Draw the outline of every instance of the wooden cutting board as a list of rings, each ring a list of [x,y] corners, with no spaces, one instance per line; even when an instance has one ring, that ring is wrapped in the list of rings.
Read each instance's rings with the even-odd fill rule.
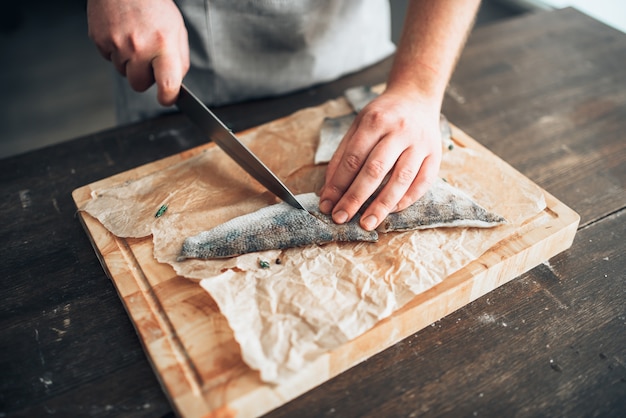
[[[158,263],[153,257],[152,237],[138,239],[122,239],[111,234],[95,219],[81,211],[79,215],[106,272],[114,283],[165,391],[178,414],[187,417],[207,416],[216,417],[247,417],[258,416],[276,408],[456,310],[571,246],[580,216],[543,190],[547,205],[546,209],[531,217],[475,260],[423,293],[361,336],[321,356],[287,384],[274,386],[261,381],[257,372],[249,368],[242,360],[240,349],[226,320],[211,297],[197,283],[178,276],[170,265]],[[72,193],[78,208],[90,200],[92,191],[115,186],[176,164],[201,152],[212,143],[191,150],[82,187]],[[459,146],[485,151],[494,162],[499,159],[457,128],[453,127],[453,140]],[[527,178],[507,165],[513,177],[521,182],[529,182]]]

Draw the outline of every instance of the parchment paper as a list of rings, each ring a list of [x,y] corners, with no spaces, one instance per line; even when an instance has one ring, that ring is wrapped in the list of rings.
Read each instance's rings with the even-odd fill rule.
[[[98,219],[109,231],[120,237],[153,236],[155,259],[170,264],[179,275],[196,280],[212,296],[227,319],[241,348],[244,361],[259,372],[264,381],[282,383],[316,357],[363,333],[412,299],[467,264],[510,233],[513,227],[546,208],[541,190],[531,182],[513,178],[509,168],[480,152],[458,146],[444,154],[440,175],[454,186],[463,190],[487,209],[505,217],[510,224],[490,229],[449,228],[382,234],[378,243],[345,243],[249,254],[226,260],[176,260],[184,238],[275,202],[274,198],[216,147],[211,147],[198,155],[166,169],[110,189],[94,191],[92,200],[82,209]],[[313,160],[323,117],[347,114],[352,110],[344,99],[338,99],[263,126],[239,137],[296,193],[316,191],[321,187],[326,166],[314,166]],[[168,204],[168,210],[160,219],[153,216],[162,204]],[[259,268],[259,259],[270,261],[270,269]]]

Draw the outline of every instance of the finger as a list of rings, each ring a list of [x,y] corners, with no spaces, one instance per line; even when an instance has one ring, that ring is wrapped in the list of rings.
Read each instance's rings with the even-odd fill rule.
[[[424,160],[424,155],[411,148],[406,150],[399,156],[395,165],[389,177],[389,180],[375,198],[369,205],[364,212],[360,222],[361,226],[367,230],[373,230],[392,212],[397,210],[398,204],[405,195],[413,183],[418,174],[421,165]]]
[[[133,59],[126,62],[125,71],[126,78],[127,78],[130,85],[135,91],[142,92],[148,89],[154,82],[154,77],[150,61],[142,59]]]
[[[379,132],[363,130],[357,120],[346,135],[332,159],[327,170],[327,178],[320,197],[320,209],[325,213],[334,212],[333,219],[338,223],[344,223],[352,217],[358,208],[345,212],[337,213],[336,206],[340,199],[344,199],[344,205],[354,209],[358,202],[345,203],[351,197],[345,197],[346,192],[363,167],[371,151],[375,147],[381,136]],[[375,171],[380,170],[380,160],[371,161],[369,171]]]
[[[381,139],[381,140],[372,151],[363,165],[359,172],[335,206],[333,210],[333,220],[338,223],[345,222],[353,217],[378,189],[399,158],[402,152],[402,148],[399,141],[395,140],[393,136],[389,135]]]
[[[157,98],[160,103],[165,106],[169,106],[173,105],[178,96],[183,79],[189,68],[189,52],[186,29],[183,28],[179,35],[178,44],[169,46],[164,52],[153,59],[152,64],[155,80],[157,87]]]
[[[431,154],[424,160],[416,177],[404,196],[398,202],[396,211],[400,211],[405,209],[414,203],[424,195],[432,186],[436,180],[439,173],[439,170],[441,157],[436,154]]]
[[[122,76],[126,76],[126,66],[128,62],[128,58],[123,57],[121,53],[118,49],[114,49],[109,55],[108,59],[112,62],[115,68]]]
[[[344,151],[333,175],[324,188],[323,205],[323,209],[327,209],[332,206],[332,215],[335,222],[339,224],[346,222],[352,218],[362,203],[359,202],[363,190],[353,187],[353,182],[357,177],[363,166],[368,159],[366,148],[359,149],[354,147],[350,150]],[[368,176],[372,176],[383,171],[384,165],[380,160],[370,161],[367,168]],[[342,205],[338,206],[340,202]]]
[[[328,163],[325,176],[325,182],[328,183],[333,176],[342,158],[346,148],[349,138],[352,138],[356,130],[359,122],[355,119],[348,130],[344,135],[333,155]]]
[[[180,53],[183,72],[182,70],[183,79],[190,67],[190,59],[189,48],[188,33],[184,25],[179,32],[178,49]]]
[[[341,192],[337,190],[333,190],[333,180],[335,172],[343,157],[346,148],[347,138],[351,137],[355,129],[355,123],[353,123],[344,137],[340,142],[340,143],[328,164],[326,169],[324,185],[320,188],[320,211],[325,214],[330,214],[336,202],[341,195]]]
[[[170,55],[158,55],[152,62],[152,67],[157,88],[157,98],[160,103],[165,106],[169,106],[174,103],[178,95],[183,76],[182,71],[182,65],[179,58],[178,60]]]

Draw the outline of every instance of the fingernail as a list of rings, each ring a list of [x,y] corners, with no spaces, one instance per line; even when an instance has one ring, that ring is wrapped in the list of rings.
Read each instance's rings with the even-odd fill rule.
[[[368,216],[362,220],[362,224],[363,228],[369,231],[373,230],[377,223],[377,219],[374,215],[370,215]]]
[[[331,212],[332,208],[332,202],[329,200],[325,200],[321,202],[319,207],[321,212],[325,214],[329,214]]]
[[[342,210],[340,210],[333,215],[333,219],[337,224],[341,224],[345,223],[348,219],[348,214],[346,211]]]

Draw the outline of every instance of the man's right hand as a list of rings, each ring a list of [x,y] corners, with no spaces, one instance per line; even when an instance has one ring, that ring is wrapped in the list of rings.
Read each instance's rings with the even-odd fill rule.
[[[118,72],[127,78],[131,87],[135,90],[141,92],[149,88],[152,84],[156,83],[158,101],[165,106],[171,105],[175,102],[183,79],[189,68],[189,49],[187,33],[181,13],[172,0],[88,0],[87,9],[89,36],[95,43],[102,56],[113,63]]]

